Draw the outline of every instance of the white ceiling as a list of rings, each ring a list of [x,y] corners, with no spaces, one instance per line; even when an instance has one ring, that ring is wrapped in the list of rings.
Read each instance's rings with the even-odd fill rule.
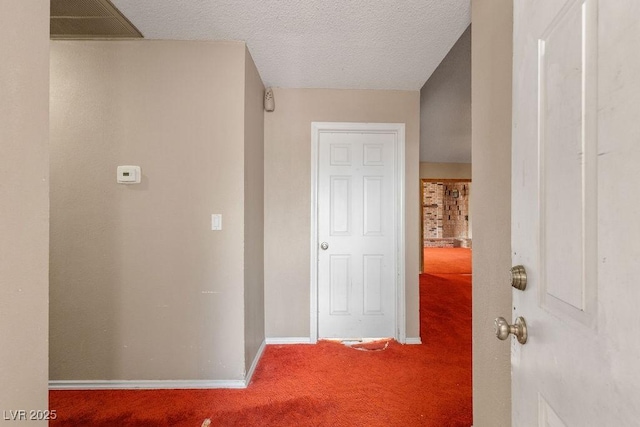
[[[253,0],[111,0],[147,39],[206,40],[241,40],[246,42],[266,86],[293,88],[396,89],[405,90],[419,90],[470,23],[470,0]]]

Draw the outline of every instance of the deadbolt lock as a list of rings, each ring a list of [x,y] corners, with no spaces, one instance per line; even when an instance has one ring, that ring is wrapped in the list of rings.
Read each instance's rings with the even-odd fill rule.
[[[525,268],[522,265],[518,265],[511,268],[510,271],[511,279],[510,277],[511,286],[519,290],[524,291],[527,285],[527,276]]]
[[[495,333],[497,338],[501,340],[506,340],[509,336],[511,334],[515,336],[520,344],[526,344],[528,336],[526,323],[523,317],[518,317],[513,325],[509,325],[506,319],[502,317],[495,318]]]

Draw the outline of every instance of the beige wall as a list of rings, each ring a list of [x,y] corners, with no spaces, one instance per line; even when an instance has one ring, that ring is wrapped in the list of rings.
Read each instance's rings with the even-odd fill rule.
[[[245,290],[260,289],[260,267],[252,268],[245,282],[245,220],[252,222],[247,231],[260,237],[259,214],[245,216],[245,147],[259,146],[259,123],[245,127],[244,117],[255,117],[254,106],[245,108],[245,44],[237,42],[110,41],[51,42],[51,380],[179,380],[243,379],[245,371],[245,331],[251,338],[251,349],[260,325],[257,319],[245,330]],[[143,177],[141,185],[116,185],[116,165],[141,165]],[[223,214],[223,231],[211,231],[211,213]],[[259,196],[258,178],[250,174],[246,187]],[[247,80],[257,85],[252,69]],[[251,245],[246,251],[247,255],[257,251]],[[252,157],[247,163],[260,162]]]
[[[49,186],[48,159],[49,27],[49,0],[33,1],[11,0],[2,2],[2,23],[0,30],[0,141],[0,273],[0,410],[48,410],[47,368],[48,346],[48,198]],[[21,421],[7,424],[32,425],[46,425],[46,422]]]
[[[472,179],[472,167],[471,163],[446,163],[420,162],[420,179]]]
[[[406,124],[406,169],[405,188],[407,201],[406,218],[406,269],[407,337],[419,337],[418,288],[420,233],[418,210],[410,208],[419,204],[419,92],[398,91],[300,89],[274,89],[275,112],[265,114],[265,309],[267,337],[310,337],[310,252],[311,122],[381,122]]]
[[[245,282],[244,303],[245,335],[245,366],[248,371],[265,337],[264,329],[264,112],[263,105],[264,85],[248,50],[245,50],[245,59],[244,142],[245,147],[244,168],[245,215],[244,254],[244,278]]]
[[[468,27],[421,89],[420,160],[425,162],[471,163],[471,29]]]
[[[510,373],[510,345],[495,338],[493,323],[497,316],[509,317],[511,310],[511,290],[506,273],[511,265],[510,245],[511,137],[512,0],[472,0],[472,36],[473,40],[472,63],[472,125],[473,189],[471,196],[474,217],[473,254],[473,379],[474,427],[511,426]]]

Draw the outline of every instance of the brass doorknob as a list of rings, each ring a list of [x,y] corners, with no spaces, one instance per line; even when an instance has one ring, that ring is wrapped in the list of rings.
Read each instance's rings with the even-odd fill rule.
[[[497,338],[501,340],[506,340],[512,333],[517,339],[520,344],[526,344],[528,336],[527,331],[527,327],[524,318],[520,317],[517,318],[514,325],[509,325],[506,319],[502,317],[495,318],[495,333]]]
[[[511,276],[510,283],[511,281],[511,286],[519,290],[524,291],[527,285],[527,276],[525,268],[521,265],[518,265],[511,268],[510,271]]]

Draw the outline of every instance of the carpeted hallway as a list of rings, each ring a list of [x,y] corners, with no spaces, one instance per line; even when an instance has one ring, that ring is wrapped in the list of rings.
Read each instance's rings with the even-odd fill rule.
[[[423,248],[423,272],[430,274],[472,274],[472,268],[471,249],[465,248]]]
[[[471,251],[467,249],[425,249],[425,272],[420,278],[421,345],[401,345],[395,342],[371,351],[346,347],[340,344],[325,342],[313,345],[267,346],[249,387],[244,390],[140,390],[118,391],[50,391],[50,408],[57,411],[58,418],[51,422],[52,426],[185,426],[200,427],[205,419],[211,419],[211,426],[468,426],[472,425],[471,351]]]

